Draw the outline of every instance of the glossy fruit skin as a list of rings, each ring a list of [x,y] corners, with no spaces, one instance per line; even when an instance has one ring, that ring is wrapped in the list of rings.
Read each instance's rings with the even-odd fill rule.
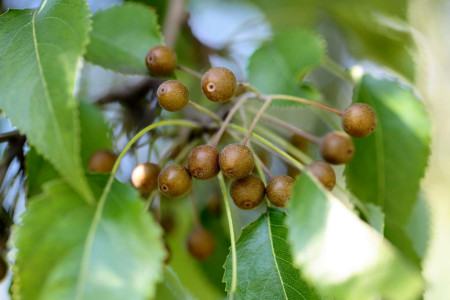
[[[230,187],[230,194],[236,206],[242,209],[248,210],[252,209],[256,207],[263,201],[265,193],[265,188],[264,184],[260,178],[255,175],[251,174],[243,178],[239,179],[233,181]]]
[[[187,88],[184,84],[179,81],[175,80],[169,80],[162,83],[159,87],[157,91],[157,98],[158,102],[162,108],[168,111],[173,112],[179,111],[183,109],[188,104],[189,100],[189,92]]]
[[[100,150],[95,152],[91,155],[91,156],[88,163],[88,168],[91,172],[110,173],[112,170],[115,163],[117,159],[117,157],[115,154],[108,150]]]
[[[177,66],[177,56],[173,50],[165,46],[156,46],[149,51],[147,55],[145,60],[147,68],[151,74],[158,76],[165,76],[169,75],[173,73]]]
[[[238,144],[228,144],[220,153],[219,158],[219,162],[220,168],[224,175],[229,178],[236,179],[242,178],[248,175],[252,170],[254,166],[254,157],[252,151],[248,147]]]
[[[187,244],[188,250],[192,256],[199,260],[205,260],[211,255],[214,250],[215,246],[215,242],[214,238],[211,233],[200,226],[197,226],[189,235],[187,238]]]
[[[333,169],[328,163],[321,161],[315,161],[307,166],[307,169],[322,183],[324,187],[330,191],[333,190],[334,187],[336,183],[336,177],[335,173]]]
[[[156,164],[146,162],[148,163],[142,163],[135,167],[132,173],[131,178],[132,183],[143,195],[148,194],[152,191],[157,188],[157,179],[160,172],[160,167]]]
[[[320,146],[320,150],[322,158],[329,163],[334,164],[344,164],[348,162],[353,158],[355,151],[354,143],[348,135],[342,132],[337,131],[333,131],[324,136],[321,142]]]
[[[278,175],[270,178],[266,188],[266,195],[270,202],[275,205],[279,207],[285,207],[290,199],[292,192],[292,187],[295,182],[295,179],[289,176],[285,175]]]
[[[351,136],[355,137],[360,138],[368,136],[375,130],[377,123],[377,118],[375,112],[369,105],[362,103],[356,103],[346,108],[343,113],[342,118],[342,125],[345,132]]]
[[[217,67],[211,69],[204,73],[201,80],[202,91],[209,100],[216,102],[224,102],[228,101],[235,95],[237,84],[236,78],[233,72],[226,68],[222,67]]]
[[[192,178],[190,174],[186,168],[178,164],[172,164],[162,169],[158,177],[158,187],[162,194],[168,197],[173,198],[180,197],[186,195],[190,190],[192,186]]]
[[[201,145],[192,149],[187,158],[188,169],[192,176],[197,179],[202,180],[206,180],[210,179],[214,177],[218,174],[220,170],[219,161],[219,153],[216,148],[209,145]]]

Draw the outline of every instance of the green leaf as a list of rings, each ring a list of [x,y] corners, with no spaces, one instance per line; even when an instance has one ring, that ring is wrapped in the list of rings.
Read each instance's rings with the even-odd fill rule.
[[[379,79],[369,76],[364,76],[358,86],[355,96],[356,102],[368,103],[376,112],[378,121],[377,128],[371,136],[361,139],[354,139],[356,150],[354,158],[347,166],[345,172],[348,187],[361,201],[374,204],[382,208],[385,215],[385,235],[391,242],[405,253],[413,261],[420,265],[420,259],[413,251],[409,239],[404,232],[404,227],[408,222],[419,191],[420,181],[423,176],[430,152],[430,120],[425,110],[423,103],[416,98],[413,92],[402,87],[398,83],[383,79]]]
[[[145,64],[145,56],[152,47],[163,44],[163,41],[155,13],[148,7],[144,5],[135,3],[126,3],[121,6],[115,6],[106,10],[97,12],[93,18],[93,30],[90,35],[91,41],[88,47],[85,57],[90,62],[115,71],[127,74],[147,75],[148,71]]]
[[[374,205],[375,204],[370,204],[370,203],[366,205],[367,210],[370,218],[369,223],[374,229],[382,235],[383,235],[384,229],[384,214],[379,206]]]
[[[164,274],[163,281],[159,283],[157,287],[155,299],[174,300],[180,300],[178,299],[188,300],[195,299],[184,287],[181,283],[177,275],[170,266],[166,266],[164,269]]]
[[[82,163],[87,171],[88,160],[95,151],[103,149],[112,149],[112,133],[106,121],[104,120],[102,112],[94,105],[81,100],[80,105],[81,144],[82,147],[81,152]],[[37,153],[33,146],[32,146],[26,156],[27,190],[27,196],[31,197],[42,192],[42,185],[52,179],[60,178],[60,176],[51,164],[43,157]]]
[[[287,239],[288,230],[284,223],[286,215],[284,211],[278,209],[268,208],[267,212],[255,221],[244,228],[236,245],[238,261],[237,280],[237,289],[235,294],[238,299],[315,299],[319,298],[307,284],[301,279],[300,272],[292,263],[291,246]],[[227,291],[229,291],[231,284],[232,270],[231,253],[226,260],[224,267],[225,269],[224,280],[227,286]]]
[[[94,104],[91,104],[80,100],[80,114],[81,136],[81,155],[83,166],[87,169],[89,158],[94,152],[103,149],[112,150],[112,130],[104,118],[102,111]]]
[[[311,92],[305,89],[301,84],[301,80],[306,73],[313,68],[318,66],[322,61],[326,51],[324,42],[321,37],[314,33],[307,31],[297,29],[283,32],[274,36],[272,41],[264,45],[253,54],[248,65],[248,81],[262,92],[268,94],[286,94],[306,97],[311,96]],[[285,101],[277,101],[278,104],[295,105],[291,102]],[[313,96],[318,93],[312,93]]]
[[[326,296],[333,296],[339,299],[356,299],[360,300],[381,298],[394,299],[416,299],[422,290],[423,283],[419,270],[400,255],[398,251],[387,242],[371,227],[362,221],[341,202],[323,188],[311,175],[304,173],[297,177],[293,190],[293,194],[289,203],[289,214],[286,220],[289,229],[288,238],[293,246],[293,255],[295,264],[301,268],[304,278],[309,280],[316,288]]]
[[[30,144],[36,147],[37,151],[46,157],[71,186],[87,199],[92,201],[92,194],[81,166],[78,111],[77,103],[72,97],[76,67],[88,40],[89,22],[89,11],[84,1],[70,0],[59,1],[47,0],[38,10],[10,10],[0,17],[0,107],[8,117],[27,137]]]
[[[105,202],[98,202],[96,206],[89,205],[78,196],[64,181],[55,180],[44,186],[44,193],[32,199],[14,235],[14,243],[18,250],[14,275],[13,296],[18,299],[141,299],[154,295],[157,280],[161,271],[164,254],[160,229],[144,209],[144,205],[135,190],[128,185],[114,181]],[[109,177],[105,175],[92,175],[87,177],[98,200]]]

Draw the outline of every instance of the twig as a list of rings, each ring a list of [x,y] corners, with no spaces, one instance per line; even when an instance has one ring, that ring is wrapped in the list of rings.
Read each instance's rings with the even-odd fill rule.
[[[0,143],[2,143],[11,140],[13,138],[19,137],[20,136],[20,132],[17,130],[13,130],[15,131],[12,131],[4,133],[0,133]]]
[[[255,93],[245,93],[238,97],[235,103],[228,113],[227,117],[226,118],[222,124],[220,128],[216,134],[210,145],[214,147],[216,147],[226,128],[234,115],[245,101],[255,95],[253,94]]]
[[[272,99],[271,98],[267,98],[266,97],[265,102],[256,115],[251,124],[249,129],[244,138],[242,142],[242,145],[246,145],[248,143],[250,136],[258,121],[264,113],[271,103]]]
[[[270,115],[262,115],[262,118],[274,124],[290,131],[295,134],[299,135],[317,144],[320,144],[321,139],[318,137],[305,131],[294,126],[277,118]],[[250,108],[249,110],[256,113],[256,110]]]
[[[344,113],[343,112],[337,109],[332,108],[322,104],[312,101],[302,98],[288,95],[276,94],[272,95],[268,96],[274,99],[272,100],[284,100],[296,102],[318,107],[322,109],[327,110],[334,113],[338,115],[342,115]]]
[[[184,7],[184,0],[170,0],[168,3],[163,30],[163,34],[165,38],[165,42],[168,47],[173,48],[175,44],[181,25],[185,19],[186,13]]]
[[[200,79],[201,79],[203,75],[200,73],[187,67],[180,65],[177,66],[178,69],[194,76]]]

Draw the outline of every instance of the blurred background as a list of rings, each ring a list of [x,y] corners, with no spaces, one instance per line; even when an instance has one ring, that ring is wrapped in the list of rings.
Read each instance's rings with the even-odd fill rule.
[[[328,55],[338,68],[348,69],[354,76],[365,73],[398,78],[402,84],[409,85],[426,104],[433,123],[432,154],[427,172],[422,184],[423,194],[430,209],[429,246],[425,254],[424,272],[427,283],[426,299],[449,299],[450,292],[450,224],[450,84],[450,0],[340,0],[260,0],[256,1],[182,0],[139,0],[156,9],[167,46],[174,47],[181,64],[201,72],[212,66],[225,66],[233,70],[239,79],[245,80],[249,58],[256,49],[278,32],[292,28],[310,29],[320,34],[326,42]],[[91,102],[104,102],[101,107],[113,129],[117,151],[141,128],[157,118],[164,118],[164,112],[154,113],[152,94],[143,95],[139,101],[127,104],[104,99],[119,98],[121,91],[138,87],[146,80],[136,76],[123,76],[85,62],[80,62],[76,93],[77,97]],[[199,266],[184,253],[175,254],[172,264],[182,280],[196,280],[203,290],[190,290],[199,297],[207,295],[223,296],[220,271],[228,249],[226,236],[214,257]],[[0,196],[3,206],[2,213],[16,217],[24,210],[24,194],[20,155],[10,156],[18,151],[1,143]],[[329,70],[318,68],[306,75],[305,82],[310,83],[333,107],[344,108],[351,102],[353,90],[350,84]],[[217,187],[198,186],[194,189],[207,196],[199,200],[204,224],[220,231],[224,219],[218,222],[211,218],[211,211],[220,211],[220,207],[211,207]],[[326,127],[307,111],[284,111],[279,112],[285,120],[289,120],[304,129],[320,133],[328,131]],[[193,218],[184,216],[182,212],[191,211],[187,200],[185,206],[174,208],[177,227],[169,238],[173,242],[184,239]],[[127,181],[136,162],[145,162],[148,148],[140,146],[127,156],[118,175],[120,180]],[[2,12],[9,8],[37,8],[40,4],[40,0],[0,0]],[[121,0],[90,0],[88,5],[93,12],[126,2]],[[242,226],[259,216],[260,210],[244,216],[238,211],[233,211]],[[204,100],[200,88],[192,88],[191,97],[215,110],[214,104]],[[189,86],[197,86],[197,79],[181,73],[176,75]],[[8,299],[9,279],[1,282],[0,299]],[[0,121],[0,132],[7,132],[14,129],[3,115]],[[270,167],[278,172],[287,172],[281,162],[274,160]],[[155,145],[162,153],[170,146],[167,140]],[[184,270],[195,270],[188,274],[178,273]],[[13,250],[7,256],[11,263]]]

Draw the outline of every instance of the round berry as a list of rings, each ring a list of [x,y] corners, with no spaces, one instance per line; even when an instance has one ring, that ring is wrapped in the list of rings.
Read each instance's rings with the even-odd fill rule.
[[[213,252],[215,247],[215,243],[214,238],[211,233],[200,226],[197,226],[189,235],[187,238],[187,246],[189,251],[192,256],[199,260],[204,260],[208,258]]]
[[[222,67],[217,67],[209,70],[203,75],[201,82],[202,90],[206,97],[210,100],[216,102],[225,102],[231,99],[235,94],[237,83],[236,78],[233,72],[226,68]]]
[[[243,145],[237,144],[228,144],[220,153],[219,158],[219,162],[220,168],[224,175],[229,178],[236,179],[242,178],[248,175],[252,170],[254,166],[254,159],[252,151],[247,147]]]
[[[335,173],[333,169],[330,165],[325,162],[321,161],[315,161],[307,166],[307,169],[322,183],[324,187],[330,191],[333,190],[334,187],[336,183],[336,177]]]
[[[157,96],[158,102],[162,108],[168,111],[173,112],[179,111],[183,109],[187,105],[189,101],[189,92],[185,85],[179,81],[175,80],[169,80],[162,83],[159,87],[157,91]]]
[[[321,155],[324,160],[332,164],[343,164],[348,162],[352,159],[354,155],[355,149],[353,142],[350,137],[346,134],[338,131],[334,131],[329,133],[323,137],[320,145],[320,149]]]
[[[115,163],[117,159],[117,157],[115,154],[108,150],[101,150],[94,152],[91,156],[88,163],[88,169],[93,172],[96,172],[107,173],[111,172]]]
[[[265,188],[264,184],[260,178],[255,175],[251,174],[243,178],[233,181],[230,187],[230,194],[233,200],[237,207],[248,210],[257,207],[261,203],[264,198],[265,192]]]
[[[351,136],[359,138],[365,137],[371,134],[375,129],[377,124],[377,120],[376,115],[374,111],[369,105],[362,103],[357,103],[350,106],[345,109],[342,115],[342,123],[344,131]]]
[[[183,196],[187,194],[190,190],[192,185],[192,179],[190,174],[186,168],[180,165],[176,164],[172,164],[162,169],[158,177],[158,185],[159,189],[163,195],[174,198]]]
[[[191,174],[194,178],[202,180],[206,180],[212,178],[218,174],[220,170],[219,163],[219,152],[213,147],[209,145],[200,145],[191,150],[189,154],[187,159],[188,169]]]
[[[177,65],[177,57],[174,51],[169,48],[165,46],[156,46],[149,51],[147,55],[145,60],[147,68],[153,75],[160,76],[166,76],[171,74],[176,69]]]
[[[131,177],[132,184],[144,195],[148,194],[156,188],[157,188],[157,179],[160,172],[160,169],[158,165],[153,163],[142,163],[134,168]]]
[[[266,194],[271,203],[279,207],[286,207],[287,203],[291,196],[292,191],[292,187],[295,181],[292,177],[285,175],[278,175],[270,178],[266,190]]]

